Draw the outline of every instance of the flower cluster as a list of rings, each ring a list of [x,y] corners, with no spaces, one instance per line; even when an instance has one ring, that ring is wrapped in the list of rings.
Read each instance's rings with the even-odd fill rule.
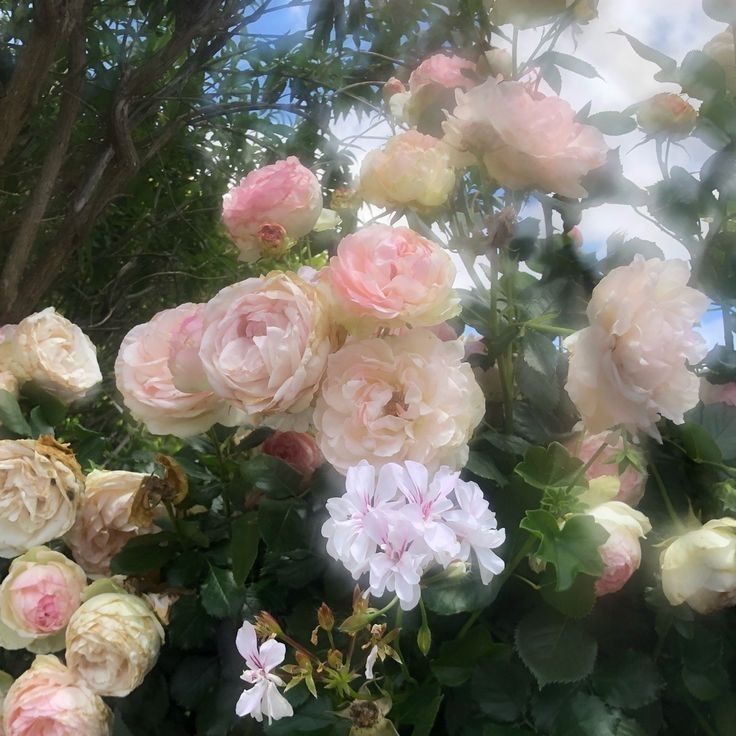
[[[420,583],[422,575],[432,564],[446,568],[453,562],[467,562],[474,555],[483,583],[487,584],[503,570],[503,561],[492,551],[504,542],[505,532],[497,528],[495,517],[477,484],[460,480],[458,473],[442,466],[431,479],[425,465],[410,461],[386,464],[378,472],[365,461],[346,470],[346,494],[326,502],[330,517],[322,526],[322,534],[327,540],[327,551],[334,559],[339,560],[356,580],[368,572],[371,594],[381,597],[387,590],[395,593],[403,609],[410,610],[417,605],[421,594]]]

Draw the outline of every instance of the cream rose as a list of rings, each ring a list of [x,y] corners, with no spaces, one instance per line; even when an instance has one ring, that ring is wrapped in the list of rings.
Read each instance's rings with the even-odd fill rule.
[[[671,541],[662,553],[660,558],[663,592],[672,606],[686,603],[697,612],[705,614],[724,608],[736,605],[736,520],[728,517],[709,521],[700,528],[685,533]]]
[[[111,713],[100,697],[93,693],[84,683],[79,681],[55,656],[37,656],[30,669],[20,676],[9,689],[3,705],[5,736],[108,736],[111,731],[112,717]]]
[[[83,398],[102,381],[102,376],[97,362],[96,349],[90,340],[79,327],[57,313],[52,306],[22,320],[11,334],[9,342],[11,370],[21,382],[32,382],[48,393],[67,403]]]
[[[670,93],[660,93],[647,100],[639,106],[637,113],[637,119],[640,129],[649,136],[668,138],[672,140],[679,140],[688,136],[693,130],[697,121],[697,112],[688,102],[678,95]]]
[[[725,81],[726,87],[732,94],[736,94],[736,52],[733,35],[730,29],[729,29],[718,34],[705,44],[702,51],[722,67],[725,75]]]
[[[602,134],[594,127],[576,122],[575,113],[568,103],[560,98],[531,93],[528,87],[518,82],[501,82],[489,77],[483,84],[457,96],[457,106],[444,124],[446,143],[457,151],[474,153],[484,164],[489,175],[505,187],[518,190],[537,189],[570,197],[584,197],[587,193],[581,183],[581,177],[605,163],[608,150]]]
[[[200,351],[200,357],[211,386],[219,396],[241,408],[253,417],[287,412],[299,414],[309,406],[321,380],[328,355],[332,349],[331,332],[327,303],[318,288],[304,281],[294,274],[276,271],[259,278],[251,278],[222,290],[207,304],[204,313],[204,330]]]
[[[175,385],[171,367],[177,370],[180,380],[189,384],[201,378],[202,368],[186,349],[196,334],[196,329],[190,329],[193,321],[201,316],[203,304],[185,304],[156,314],[149,322],[134,327],[124,338],[115,363],[116,382],[125,404],[136,419],[143,422],[152,434],[170,434],[180,437],[189,437],[206,431],[218,422],[230,426],[238,423],[242,417],[208,388],[190,393],[179,390]]]
[[[641,564],[641,546],[640,539],[651,531],[651,524],[644,514],[619,501],[609,501],[585,512],[609,533],[608,539],[598,548],[605,568],[603,574],[596,582],[595,589],[598,596],[616,592],[620,590]]]
[[[163,628],[154,614],[144,601],[133,595],[122,593],[102,593],[87,600],[72,616],[66,632],[66,661],[70,670],[84,680],[93,691],[101,695],[123,697],[138,687],[155,664],[164,638]]]
[[[446,251],[408,228],[396,228],[381,224],[374,224],[346,237],[339,243],[337,251],[323,275],[335,303],[336,318],[353,332],[367,334],[380,326],[394,328],[406,325],[427,326],[437,325],[459,313],[459,302],[452,287],[456,274],[455,267]]]
[[[73,454],[65,447],[50,438],[36,440],[0,440],[0,557],[12,557],[22,554],[32,548],[63,536],[72,526],[81,494],[84,488],[83,476]]]
[[[442,341],[428,330],[414,329],[401,336],[369,339],[349,342],[329,358],[327,371],[314,414],[318,442],[326,459],[341,472],[365,459],[375,466],[412,459],[434,468],[444,464],[459,469],[467,459],[467,443],[485,411],[484,396],[474,377],[471,367],[463,362],[464,348],[460,341]]]
[[[634,430],[640,429],[659,439],[656,423],[662,415],[677,423],[683,423],[683,413],[697,404],[699,381],[686,365],[699,362],[707,352],[704,339],[693,328],[708,307],[708,297],[687,286],[690,266],[682,260],[644,259],[638,256],[630,265],[613,269],[595,288],[587,310],[590,326],[574,334],[564,342],[571,352],[566,389],[578,409],[588,432],[600,432],[618,425]]]
[[[275,256],[281,254],[299,238],[309,233],[317,222],[322,210],[323,201],[320,183],[312,172],[301,164],[297,158],[292,156],[283,161],[254,170],[223,196],[223,223],[240,252],[240,260],[252,262],[265,255]]]
[[[72,614],[81,604],[83,591],[87,582],[84,572],[80,567],[62,554],[43,547],[35,547],[13,561],[5,578],[0,586],[0,647],[13,650],[25,648],[38,653],[57,651],[64,648],[64,631]]]
[[[136,493],[147,475],[138,472],[93,470],[87,477],[85,494],[74,525],[65,538],[76,561],[91,575],[103,575],[109,573],[111,558],[123,548],[128,540],[137,535],[158,531],[151,514],[148,524],[142,525],[131,520],[132,504]]]
[[[450,161],[450,152],[439,139],[411,130],[392,137],[382,149],[369,152],[362,163],[358,190],[366,202],[379,206],[393,209],[403,206],[418,208],[431,208],[440,206],[447,201],[455,186],[455,173]]]

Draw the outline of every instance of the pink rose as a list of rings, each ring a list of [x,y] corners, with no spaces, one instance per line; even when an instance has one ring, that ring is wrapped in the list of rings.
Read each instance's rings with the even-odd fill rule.
[[[5,736],[99,736],[110,735],[112,716],[104,702],[66,668],[55,656],[37,656],[30,668],[15,681],[8,692],[3,705]]]
[[[448,89],[460,88],[466,90],[474,86],[476,81],[464,72],[475,73],[475,63],[458,56],[439,53],[426,58],[411,74],[409,80],[409,90],[411,94],[415,95],[425,88],[431,85]]]
[[[651,524],[645,515],[618,501],[612,501],[600,505],[586,512],[609,533],[609,537],[598,549],[605,568],[603,574],[596,582],[596,595],[600,596],[619,591],[641,564],[641,546],[640,541],[651,529]]]
[[[406,88],[403,83],[395,77],[391,77],[383,84],[382,93],[385,100],[389,100],[393,95],[406,92]]]
[[[634,507],[640,502],[644,494],[648,475],[646,470],[640,470],[632,464],[627,464],[623,472],[619,472],[618,462],[617,458],[624,449],[624,439],[619,433],[601,433],[593,435],[587,434],[574,440],[569,444],[568,448],[571,453],[587,464],[605,442],[606,446],[586,471],[586,478],[590,481],[600,478],[609,477],[616,477],[619,482],[619,491],[613,500],[620,501]],[[627,448],[627,455],[636,457],[639,464],[643,469],[646,463],[643,452],[636,446],[628,444]]]
[[[352,329],[365,332],[378,326],[389,327],[400,327],[406,324],[425,326],[437,325],[458,313],[459,304],[452,287],[456,273],[449,255],[440,247],[407,228],[395,228],[381,224],[374,224],[344,238],[338,246],[336,256],[331,259],[326,278],[336,303],[336,317]]]
[[[195,393],[210,390],[199,356],[199,350],[203,329],[202,311],[205,305],[196,305],[196,309],[182,321],[172,333],[170,338],[168,360],[167,364],[172,377],[172,381],[176,389],[185,393]]]
[[[713,384],[703,377],[700,382],[699,395],[702,402],[707,405],[717,403],[723,403],[732,406],[736,406],[736,382],[732,382],[723,384]]]
[[[311,476],[316,469],[323,463],[324,459],[314,437],[308,433],[292,431],[276,431],[262,444],[261,448],[263,453],[277,458],[289,464],[305,476]]]
[[[85,493],[74,525],[65,538],[75,559],[89,575],[109,575],[111,558],[123,548],[128,540],[135,536],[158,531],[151,512],[146,524],[131,520],[132,504],[137,492],[147,474],[134,472],[94,470],[87,476]]]
[[[455,174],[450,159],[450,152],[439,139],[411,130],[392,137],[382,149],[370,151],[365,158],[361,167],[359,190],[365,201],[375,205],[394,209],[403,206],[418,208],[429,208],[438,207],[448,200],[455,186]]]
[[[209,389],[190,393],[179,390],[174,384],[171,366],[181,371],[180,376],[188,384],[199,371],[196,359],[186,352],[187,341],[202,328],[196,328],[197,320],[201,314],[202,305],[184,304],[176,308],[165,310],[157,314],[148,322],[134,327],[124,338],[115,365],[116,382],[125,404],[136,419],[143,422],[152,434],[171,434],[181,437],[192,436],[206,431],[216,423],[232,425],[238,422],[239,416]]]
[[[608,150],[602,134],[596,128],[576,122],[575,113],[568,103],[557,97],[546,97],[538,93],[534,94],[520,82],[499,82],[490,77],[482,84],[457,96],[457,106],[444,124],[446,143],[460,152],[471,152],[483,161],[489,175],[504,187],[517,190],[538,189],[570,197],[584,197],[587,193],[580,181],[583,176],[604,164]]]
[[[204,313],[204,331],[199,355],[210,383],[218,395],[241,408],[252,416],[302,412],[309,406],[322,377],[328,355],[332,349],[332,332],[326,302],[318,288],[302,280],[294,274],[275,271],[266,276],[248,279],[220,291],[206,306]]]
[[[82,593],[87,583],[86,576],[81,568],[62,554],[43,547],[35,547],[13,561],[6,577],[0,585],[0,646],[11,650],[24,648],[43,653],[64,649],[64,631],[74,611],[81,605]]]
[[[283,161],[251,171],[238,185],[230,189],[223,197],[223,224],[240,251],[240,259],[247,262],[253,262],[263,255],[278,255],[294,241],[310,232],[321,214],[323,203],[320,183],[311,171],[302,165],[297,158],[292,156]]]
[[[461,341],[444,342],[426,329],[414,329],[404,335],[348,342],[329,358],[325,377],[314,415],[318,443],[326,459],[341,473],[365,459],[375,466],[412,459],[434,468],[446,464],[459,469],[467,459],[467,443],[485,411],[485,399],[469,365],[463,361],[464,351]]]
[[[595,434],[621,424],[632,431],[641,430],[659,439],[656,423],[662,415],[677,423],[683,423],[683,413],[697,404],[699,380],[687,367],[699,362],[707,351],[704,339],[693,327],[706,311],[709,301],[705,295],[687,286],[690,266],[683,260],[644,259],[638,255],[631,264],[613,269],[595,288],[587,309],[590,326],[569,337],[564,344],[571,351],[566,389],[578,409],[587,430]]]

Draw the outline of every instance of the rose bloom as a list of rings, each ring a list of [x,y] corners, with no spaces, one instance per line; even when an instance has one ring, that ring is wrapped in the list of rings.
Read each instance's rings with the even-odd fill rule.
[[[87,476],[86,491],[78,512],[75,524],[65,538],[75,560],[91,575],[104,575],[110,573],[110,559],[123,548],[128,540],[135,536],[158,531],[151,514],[147,524],[141,525],[131,519],[132,503],[137,492],[147,475],[135,472],[94,470]]]
[[[112,715],[100,697],[93,693],[84,683],[79,681],[55,656],[36,656],[32,666],[16,680],[8,691],[3,705],[5,736],[108,736],[111,732]]]
[[[458,93],[456,107],[443,125],[445,132],[445,141],[456,150],[471,152],[482,160],[490,176],[506,188],[521,190],[534,188],[570,197],[584,197],[587,193],[580,181],[583,176],[605,163],[608,150],[602,134],[594,127],[576,122],[574,110],[563,99],[531,93],[527,86],[518,82],[499,82],[491,78],[466,93]]]
[[[374,224],[346,237],[340,243],[324,274],[335,303],[335,317],[352,330],[364,333],[381,326],[394,328],[405,325],[428,326],[437,325],[459,313],[459,302],[452,287],[456,274],[455,267],[446,251],[408,228],[396,228],[381,224]]]
[[[296,157],[292,157],[252,171],[224,195],[222,216],[224,225],[240,252],[240,260],[252,262],[264,255],[279,255],[297,239],[309,233],[315,225],[321,213],[323,203],[320,183],[312,172],[301,164]]]
[[[603,575],[596,581],[595,590],[598,597],[620,590],[641,564],[641,548],[640,541],[651,529],[651,524],[644,514],[619,501],[611,501],[597,506],[587,511],[586,514],[592,516],[596,522],[608,532],[609,538],[598,548],[605,569]]]
[[[736,53],[733,34],[729,29],[718,34],[705,44],[702,51],[722,67],[725,75],[725,83],[727,90],[733,94],[736,94]]]
[[[3,355],[9,355],[10,369],[21,383],[29,381],[66,404],[83,398],[102,381],[94,345],[79,327],[57,313],[52,306],[22,320],[9,335],[8,345],[4,345]]]
[[[277,431],[265,440],[261,447],[263,453],[277,458],[289,464],[303,475],[309,477],[323,463],[324,459],[315,439],[312,435],[304,432],[288,431]]]
[[[702,378],[700,382],[699,395],[702,402],[706,405],[717,403],[723,403],[732,406],[736,406],[736,382],[731,382],[723,384],[716,384],[709,382],[706,378]]]
[[[506,49],[498,48],[492,48],[484,53],[484,58],[487,65],[490,76],[496,77],[500,76],[506,79],[510,79],[513,75],[513,60],[511,55]]]
[[[679,95],[670,93],[659,93],[640,105],[637,114],[637,119],[639,126],[643,132],[652,137],[664,137],[673,140],[679,140],[688,136],[693,130],[697,121],[697,113],[693,107]]]
[[[663,592],[672,606],[686,603],[697,612],[704,614],[736,605],[736,520],[728,517],[709,521],[703,526],[675,538],[663,551],[660,558]]]
[[[704,340],[693,327],[706,311],[709,301],[705,295],[687,286],[690,266],[683,260],[644,259],[638,255],[630,265],[613,269],[595,288],[587,309],[590,326],[576,333],[564,342],[571,352],[566,390],[579,410],[588,432],[597,433],[620,424],[633,431],[639,429],[659,439],[656,423],[662,415],[677,423],[684,422],[683,414],[698,402],[699,379],[688,370],[687,363],[698,363],[708,352]]]
[[[84,477],[72,453],[51,438],[36,440],[0,440],[0,557],[10,558],[21,554],[32,548],[63,536],[73,525],[79,499],[84,490]]]
[[[163,628],[154,614],[144,601],[133,595],[122,593],[103,593],[88,599],[73,615],[66,631],[66,661],[70,670],[83,679],[94,692],[104,696],[124,697],[138,687],[155,664],[164,638]]]
[[[640,502],[644,495],[648,475],[645,469],[640,469],[629,463],[621,473],[616,458],[624,449],[624,439],[619,433],[604,433],[594,435],[584,434],[576,438],[568,444],[568,451],[586,464],[591,460],[605,442],[606,446],[586,471],[585,476],[589,481],[610,476],[619,479],[619,491],[613,500],[620,501],[634,507]],[[626,449],[628,454],[635,456],[640,467],[645,468],[646,460],[640,448],[628,443]]]
[[[322,377],[328,355],[332,349],[332,333],[326,300],[318,289],[293,274],[276,271],[258,278],[250,278],[220,291],[206,306],[204,313],[204,331],[200,351],[200,356],[210,384],[218,395],[241,408],[250,415],[267,415],[285,412],[299,413],[309,406]]]
[[[62,554],[43,547],[35,547],[13,561],[7,575],[0,586],[0,646],[12,650],[26,648],[39,654],[64,649],[64,630],[72,614],[81,604],[82,594],[87,582],[84,572],[81,568]]]
[[[170,434],[180,437],[187,437],[203,433],[218,422],[230,426],[238,423],[240,416],[208,388],[189,393],[175,387],[172,367],[180,369],[180,385],[200,380],[204,372],[185,350],[194,333],[193,322],[201,316],[203,304],[184,304],[178,307],[159,312],[148,322],[134,327],[123,340],[115,365],[117,387],[133,417],[143,422],[152,434]]]
[[[364,459],[377,467],[389,462],[414,460],[435,469],[442,464],[457,468],[462,467],[468,456],[467,442],[485,412],[485,399],[469,365],[463,362],[463,346],[459,341],[444,342],[427,330],[415,329],[402,336],[377,338],[348,342],[329,358],[327,370],[314,415],[318,443],[326,459],[341,473]]]
[[[447,201],[455,186],[455,174],[450,161],[450,152],[439,139],[411,130],[390,138],[382,149],[369,152],[362,163],[360,176],[359,191],[365,201],[378,206],[394,209],[403,206],[418,208],[431,208],[439,206]]]

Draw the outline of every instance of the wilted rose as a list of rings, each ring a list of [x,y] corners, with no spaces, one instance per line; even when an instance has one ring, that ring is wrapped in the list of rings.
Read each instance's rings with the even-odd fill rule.
[[[369,152],[362,163],[359,186],[359,192],[365,201],[378,206],[394,209],[403,206],[418,208],[431,208],[439,206],[446,202],[455,187],[455,173],[450,161],[450,152],[439,139],[411,130],[390,138],[383,148]]]
[[[240,252],[240,259],[250,263],[265,255],[278,255],[297,239],[309,233],[316,223],[321,213],[323,203],[320,183],[311,171],[302,165],[296,157],[291,156],[284,160],[252,171],[236,186],[231,188],[223,197],[223,223]]]
[[[673,539],[662,553],[660,557],[663,592],[672,606],[686,603],[697,612],[705,614],[736,604],[736,520],[727,517],[709,521],[700,528],[685,533]]]
[[[131,517],[133,500],[143,481],[148,475],[138,472],[94,470],[87,477],[85,494],[80,506],[75,523],[65,538],[75,559],[89,575],[109,574],[111,558],[123,548],[128,540],[137,535],[157,532],[152,513],[148,515],[147,523],[142,525]]]
[[[576,333],[564,342],[571,352],[566,388],[581,415],[587,430],[596,434],[620,424],[632,430],[642,430],[659,439],[656,422],[663,416],[678,424],[684,422],[683,413],[697,404],[699,381],[686,365],[698,363],[708,352],[704,340],[693,327],[706,311],[709,301],[705,295],[687,286],[690,266],[683,260],[644,259],[638,255],[630,265],[612,269],[595,288],[587,310],[590,326]]]
[[[84,478],[73,454],[65,447],[50,438],[43,438],[39,440],[0,440],[0,557],[15,557],[34,547],[61,537],[69,530],[74,522],[77,506],[84,487]]]
[[[97,362],[96,349],[90,340],[79,327],[57,313],[52,306],[22,320],[10,334],[9,341],[3,352],[9,350],[10,370],[21,383],[32,382],[46,392],[67,403],[83,398],[102,381],[102,376]]]
[[[463,361],[464,351],[461,341],[444,342],[426,329],[414,329],[401,336],[350,341],[330,357],[314,416],[318,442],[326,459],[341,472],[365,459],[375,466],[406,460],[414,460],[435,468],[444,464],[456,468],[462,467],[468,457],[467,443],[484,413],[486,401],[469,365]]]
[[[518,82],[499,82],[491,77],[482,84],[457,96],[457,105],[443,125],[447,144],[458,151],[474,153],[484,164],[490,177],[505,187],[520,190],[534,188],[570,197],[584,197],[587,193],[581,183],[582,177],[605,163],[608,149],[600,131],[591,126],[577,123],[573,109],[563,99],[532,93],[527,86]]]
[[[138,687],[155,664],[164,638],[163,628],[154,614],[145,602],[136,596],[123,593],[102,593],[87,600],[72,616],[66,632],[66,661],[70,670],[84,680],[93,691],[101,695],[124,697]]]
[[[3,705],[5,736],[108,736],[111,731],[112,717],[111,713],[100,697],[94,693],[54,656],[45,655],[36,657],[31,667],[16,680],[10,688]]]

